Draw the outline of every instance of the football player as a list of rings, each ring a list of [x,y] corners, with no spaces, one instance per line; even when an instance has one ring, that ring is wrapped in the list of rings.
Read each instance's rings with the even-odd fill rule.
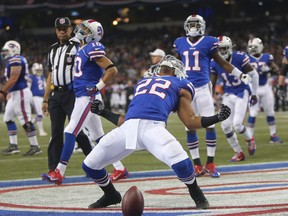
[[[28,84],[32,92],[33,98],[33,103],[32,103],[37,115],[34,121],[32,122],[36,122],[39,132],[39,136],[47,136],[47,134],[44,130],[43,127],[43,123],[42,118],[43,120],[42,105],[44,93],[46,86],[44,75],[44,72],[43,65],[39,63],[34,63],[31,68],[32,74],[29,74]]]
[[[113,184],[109,181],[108,174],[104,167],[110,163],[126,157],[136,151],[145,149],[155,156],[159,160],[168,165],[175,173],[180,181],[184,183],[188,188],[189,194],[196,204],[196,208],[203,209],[209,208],[209,203],[198,185],[195,177],[192,163],[188,155],[181,145],[175,138],[166,128],[166,122],[171,111],[177,111],[179,117],[186,127],[192,130],[193,129],[209,126],[225,119],[230,115],[230,110],[228,106],[223,105],[219,113],[210,117],[196,117],[190,105],[195,92],[192,83],[185,79],[186,75],[183,63],[172,56],[165,56],[158,66],[158,76],[154,76],[139,80],[135,88],[135,95],[130,104],[123,124],[105,135],[91,152],[85,159],[82,166],[87,175],[93,179],[100,187],[103,190],[104,194],[100,199],[90,205],[89,208],[101,208],[121,202],[121,195],[115,188]]]
[[[223,95],[223,103],[227,105],[231,108],[231,115],[225,121],[221,122],[221,127],[225,135],[228,142],[234,151],[235,152],[234,156],[229,160],[232,162],[237,162],[245,160],[245,156],[237,138],[237,136],[232,129],[234,128],[235,132],[244,136],[248,145],[248,151],[250,155],[254,154],[256,150],[256,146],[254,140],[249,132],[243,124],[244,119],[246,114],[249,97],[252,93],[250,100],[250,106],[254,106],[257,102],[256,92],[257,90],[259,79],[258,73],[255,71],[249,62],[249,58],[247,54],[243,52],[237,51],[232,51],[232,42],[230,38],[226,36],[218,36],[219,42],[219,51],[222,57],[228,61],[240,70],[251,75],[252,79],[252,86],[251,91],[249,86],[243,82],[237,77],[233,75],[228,73],[218,64],[213,60],[211,61],[210,70],[211,74],[210,76],[214,88],[218,77],[221,77],[223,81],[224,94]]]
[[[94,99],[98,99],[102,101],[100,91],[105,85],[107,83],[111,82],[118,72],[117,68],[114,65],[108,57],[107,59],[104,45],[99,42],[103,38],[104,31],[101,23],[91,19],[88,19],[79,24],[74,30],[75,36],[80,42],[80,47],[76,55],[75,64],[76,72],[75,70],[74,77],[73,86],[76,98],[73,111],[69,123],[64,130],[65,136],[65,140],[60,161],[54,171],[47,174],[42,174],[42,179],[57,184],[61,184],[64,177],[68,162],[73,152],[77,134],[86,126],[89,131],[93,131],[95,138],[97,134],[97,142],[104,134],[100,117],[91,113],[90,111],[91,103]],[[114,164],[115,169],[121,166],[122,176],[117,176],[123,178],[128,177],[128,172],[120,161],[119,161]]]
[[[254,128],[256,120],[257,115],[260,110],[260,107],[262,107],[266,115],[266,120],[269,127],[270,133],[270,143],[282,143],[282,140],[278,136],[276,132],[275,116],[274,107],[274,96],[271,85],[268,82],[269,75],[273,72],[279,74],[279,68],[274,62],[274,58],[272,54],[266,53],[262,53],[264,47],[261,38],[253,38],[248,41],[247,53],[248,52],[251,64],[256,71],[258,72],[259,76],[259,86],[257,90],[257,96],[260,102],[255,106],[249,107],[249,113],[247,129],[252,136],[254,136]]]
[[[191,104],[196,115],[205,116],[213,115],[215,111],[211,89],[211,83],[209,77],[209,67],[211,59],[214,59],[216,63],[220,65],[225,71],[241,79],[243,82],[248,83],[252,80],[249,75],[243,73],[238,69],[222,58],[218,51],[218,44],[219,42],[217,38],[210,36],[204,36],[205,32],[206,24],[203,18],[199,15],[194,14],[187,17],[186,21],[184,23],[184,29],[186,32],[186,36],[177,38],[174,43],[175,51],[181,59],[185,66],[188,78],[188,80],[192,82],[195,87],[195,96]],[[187,144],[191,154],[194,163],[194,167],[196,176],[200,176],[206,173],[209,173],[211,177],[220,177],[220,174],[217,170],[214,160],[216,149],[216,136],[215,125],[212,125],[206,129],[206,136],[207,156],[206,167],[202,166],[199,153],[199,141],[195,130],[188,130],[186,127],[187,137]]]
[[[4,117],[4,121],[7,126],[9,138],[10,143],[8,148],[2,151],[2,154],[15,154],[20,152],[18,146],[17,131],[17,127],[15,123],[15,118],[18,117],[19,122],[23,127],[25,131],[31,146],[29,150],[23,155],[26,156],[30,156],[42,153],[42,151],[39,146],[36,135],[36,130],[34,125],[31,121],[31,109],[32,95],[31,91],[28,87],[27,83],[28,69],[28,65],[27,61],[24,57],[20,55],[21,49],[20,45],[17,41],[11,40],[5,43],[2,49],[2,58],[6,60],[5,74],[7,81],[0,91],[0,100],[5,100],[6,96],[9,92],[10,98],[7,102],[5,109]]]

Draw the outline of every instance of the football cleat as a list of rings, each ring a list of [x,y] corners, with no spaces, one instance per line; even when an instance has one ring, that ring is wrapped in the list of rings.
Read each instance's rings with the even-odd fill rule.
[[[192,190],[192,188],[189,188],[189,193],[191,197],[194,201],[196,205],[196,208],[199,209],[208,209],[210,205],[203,193],[201,189],[198,186],[197,189]]]
[[[230,160],[230,162],[237,162],[244,161],[245,160],[245,156],[243,152],[235,152],[235,154]]]
[[[205,168],[201,165],[194,165],[194,173],[195,177],[199,177],[205,174]]]
[[[279,138],[277,134],[273,134],[270,138],[270,143],[280,143],[280,144],[284,142]]]
[[[7,155],[15,154],[20,153],[20,151],[17,145],[15,144],[11,144],[7,147],[9,148],[4,149],[1,153]]]
[[[47,132],[46,133],[43,129],[42,131],[39,131],[39,136],[47,136],[48,135]]]
[[[58,185],[62,184],[62,182],[64,178],[65,177],[61,175],[59,169],[57,169],[53,170],[48,172],[50,173],[46,174],[41,174],[42,180],[45,180],[49,182],[54,183]]]
[[[220,177],[220,173],[216,170],[216,166],[215,163],[208,163],[210,164],[206,164],[205,171],[205,172],[210,174],[211,177],[216,178]]]
[[[256,150],[256,146],[255,141],[253,136],[250,140],[246,140],[248,147],[249,156],[250,154],[251,156],[254,155],[254,154]]]
[[[107,206],[120,203],[122,199],[121,196],[121,194],[117,191],[113,192],[115,193],[109,194],[104,194],[100,199],[93,203],[88,206],[89,209],[102,208],[107,207]]]
[[[129,174],[126,168],[123,170],[118,170],[114,169],[113,173],[111,174],[110,179],[112,181],[118,181],[118,180],[127,178],[129,175]]]
[[[42,153],[42,150],[38,147],[40,146],[31,146],[29,150],[25,153],[24,152],[23,156],[30,156],[37,155]]]

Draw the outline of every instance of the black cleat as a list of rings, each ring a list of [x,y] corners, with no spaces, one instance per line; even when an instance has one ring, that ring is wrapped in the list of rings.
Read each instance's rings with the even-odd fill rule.
[[[17,154],[21,152],[20,151],[18,147],[19,146],[15,144],[11,144],[7,147],[9,148],[4,149],[1,153],[7,155]]]
[[[189,191],[190,195],[194,201],[196,205],[196,208],[199,209],[208,209],[210,205],[208,201],[205,197],[202,191],[198,186],[197,189],[198,190],[192,191],[190,188]]]
[[[92,209],[99,208],[104,208],[110,205],[117,204],[121,202],[122,198],[121,199],[121,194],[117,191],[114,192],[114,193],[107,195],[109,194],[104,194],[100,199],[93,203],[88,206],[88,208]]]

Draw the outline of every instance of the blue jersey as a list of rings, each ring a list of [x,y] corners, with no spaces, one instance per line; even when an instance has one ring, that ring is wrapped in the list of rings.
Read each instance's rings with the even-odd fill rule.
[[[270,54],[266,53],[264,53],[259,56],[260,57],[255,57],[251,55],[249,55],[251,65],[252,65],[254,69],[258,72],[259,76],[259,85],[262,86],[266,84],[268,80],[268,76],[270,72],[271,71],[268,71],[262,72],[261,68],[266,66],[267,67],[274,61],[274,57]]]
[[[146,119],[153,120],[162,121],[166,122],[171,111],[175,111],[178,109],[180,89],[187,89],[191,94],[193,99],[194,95],[194,88],[191,82],[185,79],[180,79],[176,77],[172,76],[156,76],[154,77],[141,79],[137,84],[135,88],[134,96],[130,104],[126,115],[124,120],[133,119]]]
[[[200,87],[210,82],[209,73],[210,62],[215,51],[217,51],[219,45],[219,41],[217,38],[210,36],[202,36],[197,42],[193,43],[190,41],[188,37],[181,37],[176,39],[174,43],[175,50],[180,57],[185,66],[185,69],[188,77],[187,79],[192,82],[195,87]]]
[[[250,95],[251,94],[251,90],[250,90],[249,86],[244,83],[238,78],[235,76],[228,73],[218,64],[213,60],[211,62],[210,72],[218,75],[218,76],[222,78],[224,87],[224,93],[233,94],[237,95],[237,96],[242,98],[244,94],[244,90],[248,90]],[[235,51],[231,54],[230,63],[233,65],[241,71],[243,71],[243,67],[247,64],[249,63],[249,58],[247,54],[243,52]]]
[[[10,92],[14,91],[19,90],[25,89],[27,86],[27,78],[29,70],[28,69],[28,65],[27,61],[23,56],[19,55],[15,55],[15,56],[8,58],[6,62],[5,73],[7,80],[10,78],[11,68],[11,67],[16,66],[20,66],[22,67],[20,75],[18,79],[14,85],[9,91]]]
[[[97,63],[96,65],[95,59],[101,57],[106,56],[105,49],[105,48],[101,43],[97,42],[92,42],[81,48],[80,47],[76,55],[75,64],[75,70],[73,84],[74,90],[76,97],[85,96],[91,96],[87,93],[86,88],[88,86],[95,86],[99,81],[103,74],[103,70]]]
[[[45,88],[45,82],[43,74],[42,76],[39,76],[31,74],[30,73],[29,78],[31,82],[31,88],[30,86],[33,96],[37,96],[42,97],[44,96]]]

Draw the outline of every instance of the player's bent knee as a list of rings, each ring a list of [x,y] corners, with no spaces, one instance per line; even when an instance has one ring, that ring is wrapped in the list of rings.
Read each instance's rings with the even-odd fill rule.
[[[234,128],[237,133],[241,133],[243,130],[244,125],[243,127],[243,125],[239,123],[240,124],[236,124],[235,123]]]
[[[179,178],[184,178],[192,175],[194,171],[193,168],[191,160],[188,158],[186,159],[181,161],[177,163],[172,165],[172,168],[176,174]]]
[[[30,133],[36,131],[34,124],[30,122],[28,122],[24,124],[23,127],[26,133]]]

